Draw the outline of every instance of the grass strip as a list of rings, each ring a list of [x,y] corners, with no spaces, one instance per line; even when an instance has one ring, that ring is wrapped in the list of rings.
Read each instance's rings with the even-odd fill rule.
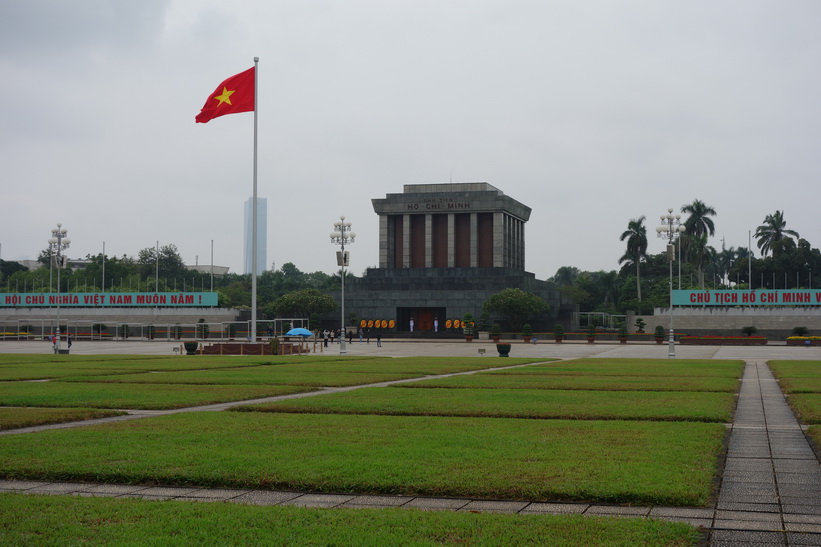
[[[49,408],[15,408],[5,407],[0,409],[0,430],[7,430],[58,423],[87,420],[122,415],[126,412],[88,409],[63,408],[59,409]]]
[[[794,393],[788,397],[788,401],[799,420],[805,424],[821,424],[821,393]]]
[[[781,389],[787,394],[808,393],[821,393],[821,361],[783,361],[775,360],[768,363],[774,375],[778,378]]]
[[[445,545],[553,545],[566,546],[589,545],[614,546],[651,545],[681,547],[697,545],[701,536],[696,529],[685,524],[646,519],[603,518],[574,516],[508,515],[413,511],[402,509],[313,509],[294,507],[262,507],[231,504],[184,502],[154,502],[145,500],[2,494],[0,498],[0,543],[7,545],[40,545],[44,546],[133,544],[162,545]]]
[[[147,419],[6,437],[0,445],[0,477],[10,478],[123,483],[267,488],[303,491],[446,496],[526,500],[573,500],[679,506],[707,505],[726,428],[720,424],[677,422],[527,420],[430,417],[203,412],[176,414]]]
[[[293,386],[229,385],[204,385],[159,384],[110,384],[72,383],[54,381],[50,382],[12,382],[0,383],[0,406],[37,407],[67,407],[158,410],[188,407],[311,391],[312,388]]]
[[[328,371],[303,371],[280,367],[259,366],[240,369],[215,369],[204,371],[162,372],[100,376],[80,376],[61,379],[67,382],[160,384],[219,385],[291,385],[319,387],[323,386],[342,387],[374,383],[415,377],[416,375],[394,372],[349,372],[345,366]]]
[[[508,370],[488,372],[491,374],[521,374],[525,375],[534,374],[585,375],[612,376],[660,376],[741,378],[745,361],[735,360],[697,360],[625,359],[603,359],[589,358],[561,362],[540,364]]]
[[[427,380],[401,385],[410,388],[458,388],[491,389],[499,388],[514,389],[579,390],[632,391],[686,391],[737,392],[739,385],[737,378],[674,376],[618,376],[580,375],[530,374],[500,374],[493,372]]]
[[[807,433],[815,443],[816,447],[821,447],[821,427],[817,426],[818,425],[814,425],[807,428]]]
[[[241,407],[237,410],[353,414],[412,415],[527,418],[650,420],[693,421],[725,423],[729,421],[735,404],[734,394],[703,392],[637,392],[510,389],[402,389],[388,388],[368,388],[347,392]]]

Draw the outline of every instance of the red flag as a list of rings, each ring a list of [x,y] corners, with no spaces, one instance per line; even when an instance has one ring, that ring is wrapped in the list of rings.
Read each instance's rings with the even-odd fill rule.
[[[201,111],[195,118],[197,123],[205,123],[217,117],[229,114],[254,111],[255,69],[253,67],[245,71],[230,77],[220,84],[207,100]]]

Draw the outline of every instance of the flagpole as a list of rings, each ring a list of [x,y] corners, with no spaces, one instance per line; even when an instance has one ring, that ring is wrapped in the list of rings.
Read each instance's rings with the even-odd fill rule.
[[[250,338],[251,342],[256,342],[257,322],[257,282],[258,258],[257,247],[258,243],[257,224],[258,220],[257,193],[257,140],[258,118],[258,84],[259,78],[258,67],[259,57],[254,57],[254,128],[253,151],[253,177],[252,214],[252,280],[251,303],[251,329]]]

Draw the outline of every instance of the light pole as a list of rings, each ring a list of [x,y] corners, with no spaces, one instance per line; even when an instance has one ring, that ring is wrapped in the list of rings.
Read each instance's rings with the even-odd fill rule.
[[[658,237],[668,239],[667,250],[667,256],[669,264],[670,310],[669,308],[670,322],[668,348],[668,358],[675,358],[674,332],[673,325],[673,271],[672,264],[675,258],[675,248],[673,244],[686,229],[680,220],[681,215],[673,215],[673,209],[669,208],[667,214],[660,217],[662,224],[656,228]]]
[[[62,228],[62,224],[58,222],[57,228],[51,230],[52,236],[48,241],[50,251],[55,250],[57,257],[57,271],[58,275],[57,296],[57,317],[56,340],[55,353],[59,353],[60,347],[60,299],[61,283],[60,278],[62,258],[61,257],[61,252],[70,246],[70,240],[67,236],[67,230]]]
[[[331,243],[341,245],[341,251],[337,251],[337,263],[341,268],[341,327],[339,343],[340,343],[340,355],[345,355],[346,351],[345,302],[344,284],[345,278],[345,266],[349,266],[349,252],[345,250],[345,244],[353,244],[356,234],[351,231],[351,222],[345,222],[345,217],[340,215],[340,221],[333,224],[336,231],[330,234]]]

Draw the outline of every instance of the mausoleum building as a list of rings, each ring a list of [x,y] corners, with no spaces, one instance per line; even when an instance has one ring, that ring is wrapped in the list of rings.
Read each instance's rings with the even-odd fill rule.
[[[525,223],[530,219],[531,209],[488,183],[451,183],[447,184],[405,184],[403,192],[372,200],[374,210],[379,216],[379,268],[368,268],[364,276],[346,283],[346,309],[355,313],[359,319],[397,320],[397,331],[408,331],[412,318],[416,331],[432,331],[436,321],[442,330],[447,319],[462,319],[467,312],[479,319],[484,301],[490,296],[507,288],[519,288],[539,295],[551,305],[551,311],[533,322],[552,326],[561,311],[570,315],[571,309],[562,310],[559,295],[544,281],[537,280],[534,274],[525,271]]]

